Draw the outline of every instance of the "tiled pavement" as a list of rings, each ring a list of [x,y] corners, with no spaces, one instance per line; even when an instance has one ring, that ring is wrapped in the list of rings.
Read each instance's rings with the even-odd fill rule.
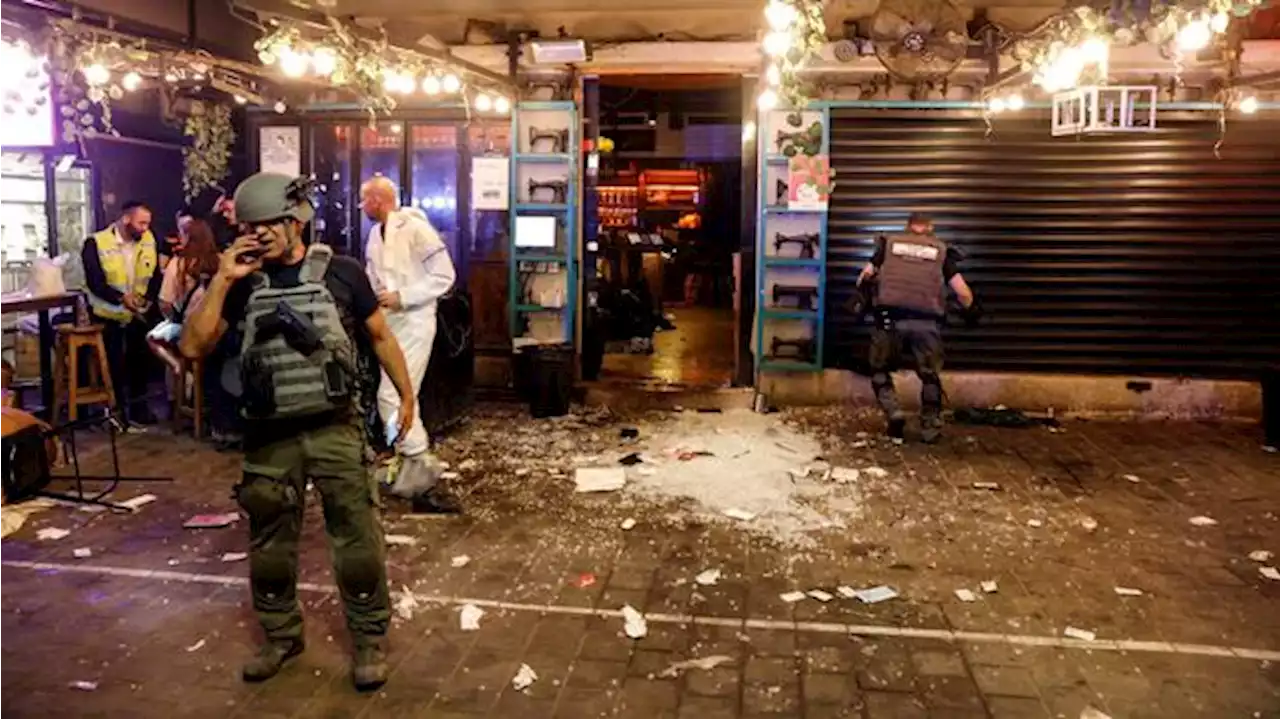
[[[1253,427],[1191,423],[1068,423],[1063,431],[955,428],[940,447],[853,446],[854,431],[873,428],[853,412],[808,409],[789,418],[825,440],[831,461],[882,465],[892,477],[862,487],[866,505],[859,527],[817,535],[810,547],[785,547],[730,523],[698,519],[677,502],[659,503],[627,494],[576,496],[564,471],[570,456],[614,447],[619,420],[598,416],[579,423],[530,422],[505,409],[487,408],[440,451],[459,469],[470,516],[462,520],[415,520],[388,506],[387,531],[419,537],[419,544],[388,550],[394,588],[411,587],[423,604],[392,630],[394,675],[385,690],[363,697],[350,688],[340,607],[332,590],[318,508],[309,507],[303,565],[308,651],[283,674],[261,687],[241,684],[236,670],[257,637],[243,581],[248,566],[218,561],[222,553],[245,549],[244,527],[196,532],[181,529],[181,518],[202,511],[226,511],[239,460],[189,440],[158,433],[127,437],[122,453],[126,471],[177,480],[119,491],[119,498],[149,490],[162,498],[134,515],[91,514],[57,507],[36,516],[3,543],[3,711],[5,716],[164,717],[780,717],[1078,717],[1089,706],[1115,717],[1280,717],[1280,584],[1261,577],[1249,551],[1280,551],[1280,457],[1260,451]],[[781,601],[783,591],[892,584],[902,597],[876,605]],[[627,640],[616,612],[627,603],[650,615],[647,637]],[[487,609],[478,632],[461,632],[456,605],[473,598]],[[717,668],[664,675],[673,662],[716,654],[730,658]],[[990,578],[1000,591],[963,604],[952,592]],[[539,675],[527,692],[516,692],[510,682],[522,662]],[[1062,639],[1067,625],[1096,631],[1094,645]],[[73,530],[65,540],[37,541],[35,531],[52,525]],[[692,576],[711,566],[723,571],[715,586],[694,586]],[[1114,586],[1141,587],[1143,597],[1116,597]],[[998,481],[1001,491],[974,490],[973,481]],[[1211,515],[1219,525],[1197,528],[1188,519]],[[640,520],[630,532],[618,528],[624,516]],[[97,683],[91,692],[69,687],[77,680]],[[76,547],[92,548],[91,559],[72,558]],[[449,560],[463,553],[472,561],[456,569]],[[580,588],[584,572],[597,580]]]

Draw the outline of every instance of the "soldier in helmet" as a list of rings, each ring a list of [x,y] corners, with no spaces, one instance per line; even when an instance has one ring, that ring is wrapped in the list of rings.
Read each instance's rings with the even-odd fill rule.
[[[918,213],[910,215],[905,233],[881,238],[872,261],[859,275],[858,285],[875,282],[872,292],[876,323],[872,333],[869,361],[876,398],[887,418],[889,437],[902,440],[905,430],[905,416],[899,407],[890,372],[899,356],[906,351],[912,354],[921,383],[921,427],[923,440],[931,444],[939,439],[942,427],[941,409],[942,395],[940,374],[944,357],[940,328],[946,313],[946,287],[951,288],[966,311],[974,308],[974,295],[958,269],[956,255],[933,232],[933,223],[928,216]]]
[[[221,256],[219,268],[199,305],[187,315],[179,347],[186,357],[205,357],[229,327],[241,327],[242,393],[240,410],[245,419],[243,476],[235,496],[250,518],[250,574],[253,603],[267,640],[243,671],[245,681],[262,681],[275,675],[286,661],[303,650],[302,617],[296,595],[298,548],[307,481],[311,480],[321,495],[336,577],[354,641],[353,681],[360,690],[376,689],[387,680],[385,637],[390,617],[383,540],[375,506],[377,493],[364,457],[365,439],[359,408],[361,400],[355,359],[362,349],[371,348],[401,397],[398,415],[402,436],[412,422],[417,406],[402,353],[361,265],[321,244],[303,245],[303,232],[314,214],[307,180],[263,172],[247,178],[235,191],[234,201],[243,232]]]

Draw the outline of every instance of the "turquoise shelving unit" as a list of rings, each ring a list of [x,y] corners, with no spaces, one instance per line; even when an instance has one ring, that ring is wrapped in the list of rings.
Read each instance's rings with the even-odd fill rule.
[[[577,218],[579,129],[577,106],[571,101],[531,101],[518,103],[512,115],[512,156],[510,184],[509,296],[508,300],[509,322],[513,338],[523,336],[527,322],[534,315],[553,313],[560,315],[561,342],[572,343],[574,338],[577,285]],[[516,246],[516,218],[532,215],[557,217],[557,248],[521,248]],[[543,307],[525,296],[526,277],[558,273],[564,280],[563,306]],[[563,179],[566,183],[565,202],[534,201],[528,194],[527,184],[530,177],[541,179]],[[536,150],[528,135],[531,128],[549,131],[566,131],[567,137],[561,149],[544,152]]]
[[[822,365],[826,303],[826,267],[828,220],[826,211],[793,210],[776,202],[776,182],[787,178],[789,158],[777,151],[777,131],[781,129],[789,131],[808,127],[816,120],[822,123],[823,132],[821,153],[829,155],[831,125],[829,108],[813,106],[802,112],[803,120],[801,128],[790,128],[784,120],[791,110],[776,110],[760,113],[757,119],[759,141],[757,197],[756,312],[754,347],[757,371],[821,371]],[[778,306],[774,304],[771,287],[782,279],[805,279],[799,286],[812,286],[816,293],[812,309]],[[774,236],[779,232],[786,234],[815,234],[819,237],[812,258],[793,256],[775,251]],[[808,359],[768,358],[774,336],[786,339],[812,339],[813,355]],[[778,327],[808,324],[808,336],[796,332],[775,333]]]

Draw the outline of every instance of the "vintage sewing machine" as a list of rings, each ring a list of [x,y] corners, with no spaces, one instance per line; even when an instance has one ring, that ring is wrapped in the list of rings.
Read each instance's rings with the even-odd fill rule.
[[[551,197],[551,202],[560,203],[566,203],[568,191],[568,180],[551,180],[541,181],[531,178],[528,182],[528,197],[529,201],[536,201],[536,194],[540,191],[550,191]]]
[[[789,338],[773,337],[771,342],[769,359],[792,359],[809,362],[814,361],[816,353],[816,342],[811,338]]]
[[[772,291],[773,299],[773,306],[781,308],[783,300],[794,298],[796,303],[794,308],[812,311],[816,309],[815,304],[818,292],[817,288],[812,286],[803,286],[775,284]]]
[[[568,151],[569,129],[540,129],[536,127],[529,127],[529,147],[532,152],[563,153]],[[550,150],[537,150],[537,144],[549,140]]]
[[[775,233],[774,241],[775,251],[780,257],[783,245],[796,244],[800,246],[798,257],[804,259],[813,259],[816,255],[817,248],[820,241],[820,235],[816,233],[803,233],[792,235],[788,235],[781,233]]]

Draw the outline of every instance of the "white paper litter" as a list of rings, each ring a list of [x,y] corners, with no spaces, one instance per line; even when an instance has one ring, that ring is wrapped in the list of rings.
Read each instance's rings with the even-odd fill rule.
[[[807,596],[823,603],[829,602],[834,598],[832,594],[822,590],[815,589],[806,592]]]
[[[975,489],[978,489],[995,491],[1000,489],[1000,485],[995,482],[980,481],[978,482],[973,482],[971,486]]]
[[[742,521],[752,521],[756,516],[754,513],[736,508],[732,508],[724,510],[723,514],[728,517]]]
[[[1265,550],[1256,550],[1249,553],[1249,559],[1255,562],[1264,563],[1270,560],[1274,556],[1272,552]]]
[[[88,558],[92,556],[92,550],[89,548],[78,548],[73,550],[73,556],[76,558]]]
[[[1117,586],[1114,589],[1115,594],[1121,596],[1143,596],[1143,591],[1139,589]]]
[[[1080,629],[1069,626],[1064,629],[1064,635],[1070,638],[1086,641],[1094,641],[1096,638],[1096,633],[1092,631]]]
[[[710,670],[722,664],[733,662],[732,657],[725,655],[712,655],[710,656],[675,662],[662,671],[659,676],[665,678],[673,678],[679,676],[682,672],[693,669]]]
[[[647,634],[647,623],[642,614],[629,605],[624,605],[622,612],[624,620],[624,631],[629,638],[638,639],[645,637]]]
[[[537,680],[538,676],[530,666],[522,663],[518,671],[512,681],[513,688],[517,691],[523,691],[533,684]]]
[[[119,503],[120,505],[135,511],[148,504],[157,500],[156,494],[143,494]]]
[[[472,604],[468,603],[461,608],[460,617],[460,626],[463,631],[471,631],[478,630],[481,617],[485,614],[484,610]]]
[[[794,603],[805,599],[807,595],[803,592],[799,591],[794,591],[782,594],[779,597],[785,602],[790,603]]]
[[[854,595],[861,603],[872,604],[896,598],[900,595],[893,588],[883,585],[855,591]]]
[[[407,620],[412,618],[415,610],[420,606],[416,596],[407,585],[402,585],[402,590],[396,598],[395,609],[397,616],[401,619]]]
[[[626,482],[626,473],[624,467],[583,467],[575,470],[575,478],[576,492],[582,493],[616,491],[622,488]]]
[[[980,587],[984,593],[992,594],[998,592],[998,584],[994,579],[980,582]]]
[[[1126,474],[1122,477],[1127,481],[1133,483],[1138,483],[1141,481],[1139,477],[1135,475],[1131,474]]]
[[[51,527],[38,530],[37,534],[37,538],[41,540],[58,540],[68,536],[71,532],[65,529]]]
[[[458,568],[465,567],[471,560],[470,556],[463,554],[465,555],[457,555],[451,558],[451,566],[454,568]]]
[[[845,585],[836,586],[836,593],[841,597],[847,599],[852,599],[856,597],[856,590],[849,586]]]
[[[1213,526],[1218,524],[1217,521],[1207,516],[1197,516],[1190,519],[1190,523],[1195,526],[1203,527],[1204,526]]]
[[[637,523],[635,519],[631,518],[627,518],[621,523],[620,527],[623,531],[627,531],[635,527]]]
[[[870,477],[876,479],[883,479],[889,477],[889,472],[881,467],[876,466],[872,466],[861,469],[861,471],[865,473]]]
[[[1043,527],[1043,521],[1039,519],[1030,519],[1027,521],[1027,525],[1034,528],[1038,528]]]
[[[82,691],[95,691],[98,687],[98,682],[82,681],[72,681],[69,686],[74,689]]]
[[[717,569],[708,569],[698,574],[694,580],[698,585],[707,586],[715,585],[721,577],[721,570]]]
[[[1087,531],[1092,532],[1096,530],[1099,526],[1097,521],[1091,517],[1086,517],[1081,520],[1081,526]]]
[[[249,553],[245,552],[226,552],[221,557],[221,562],[238,562],[247,559]]]
[[[203,647],[206,643],[206,639],[203,638],[198,641],[192,645],[185,648],[188,653],[197,651]]]
[[[1261,575],[1266,578],[1271,580],[1280,581],[1280,570],[1274,567],[1268,566],[1262,566],[1260,570]]]
[[[977,598],[976,594],[970,590],[961,588],[954,591],[955,595],[963,602],[976,602]]]
[[[414,546],[418,544],[418,539],[415,537],[407,535],[391,534],[386,534],[385,539],[386,545]]]
[[[855,468],[841,467],[836,467],[832,469],[831,477],[835,482],[843,484],[857,482],[860,478],[861,471]]]

